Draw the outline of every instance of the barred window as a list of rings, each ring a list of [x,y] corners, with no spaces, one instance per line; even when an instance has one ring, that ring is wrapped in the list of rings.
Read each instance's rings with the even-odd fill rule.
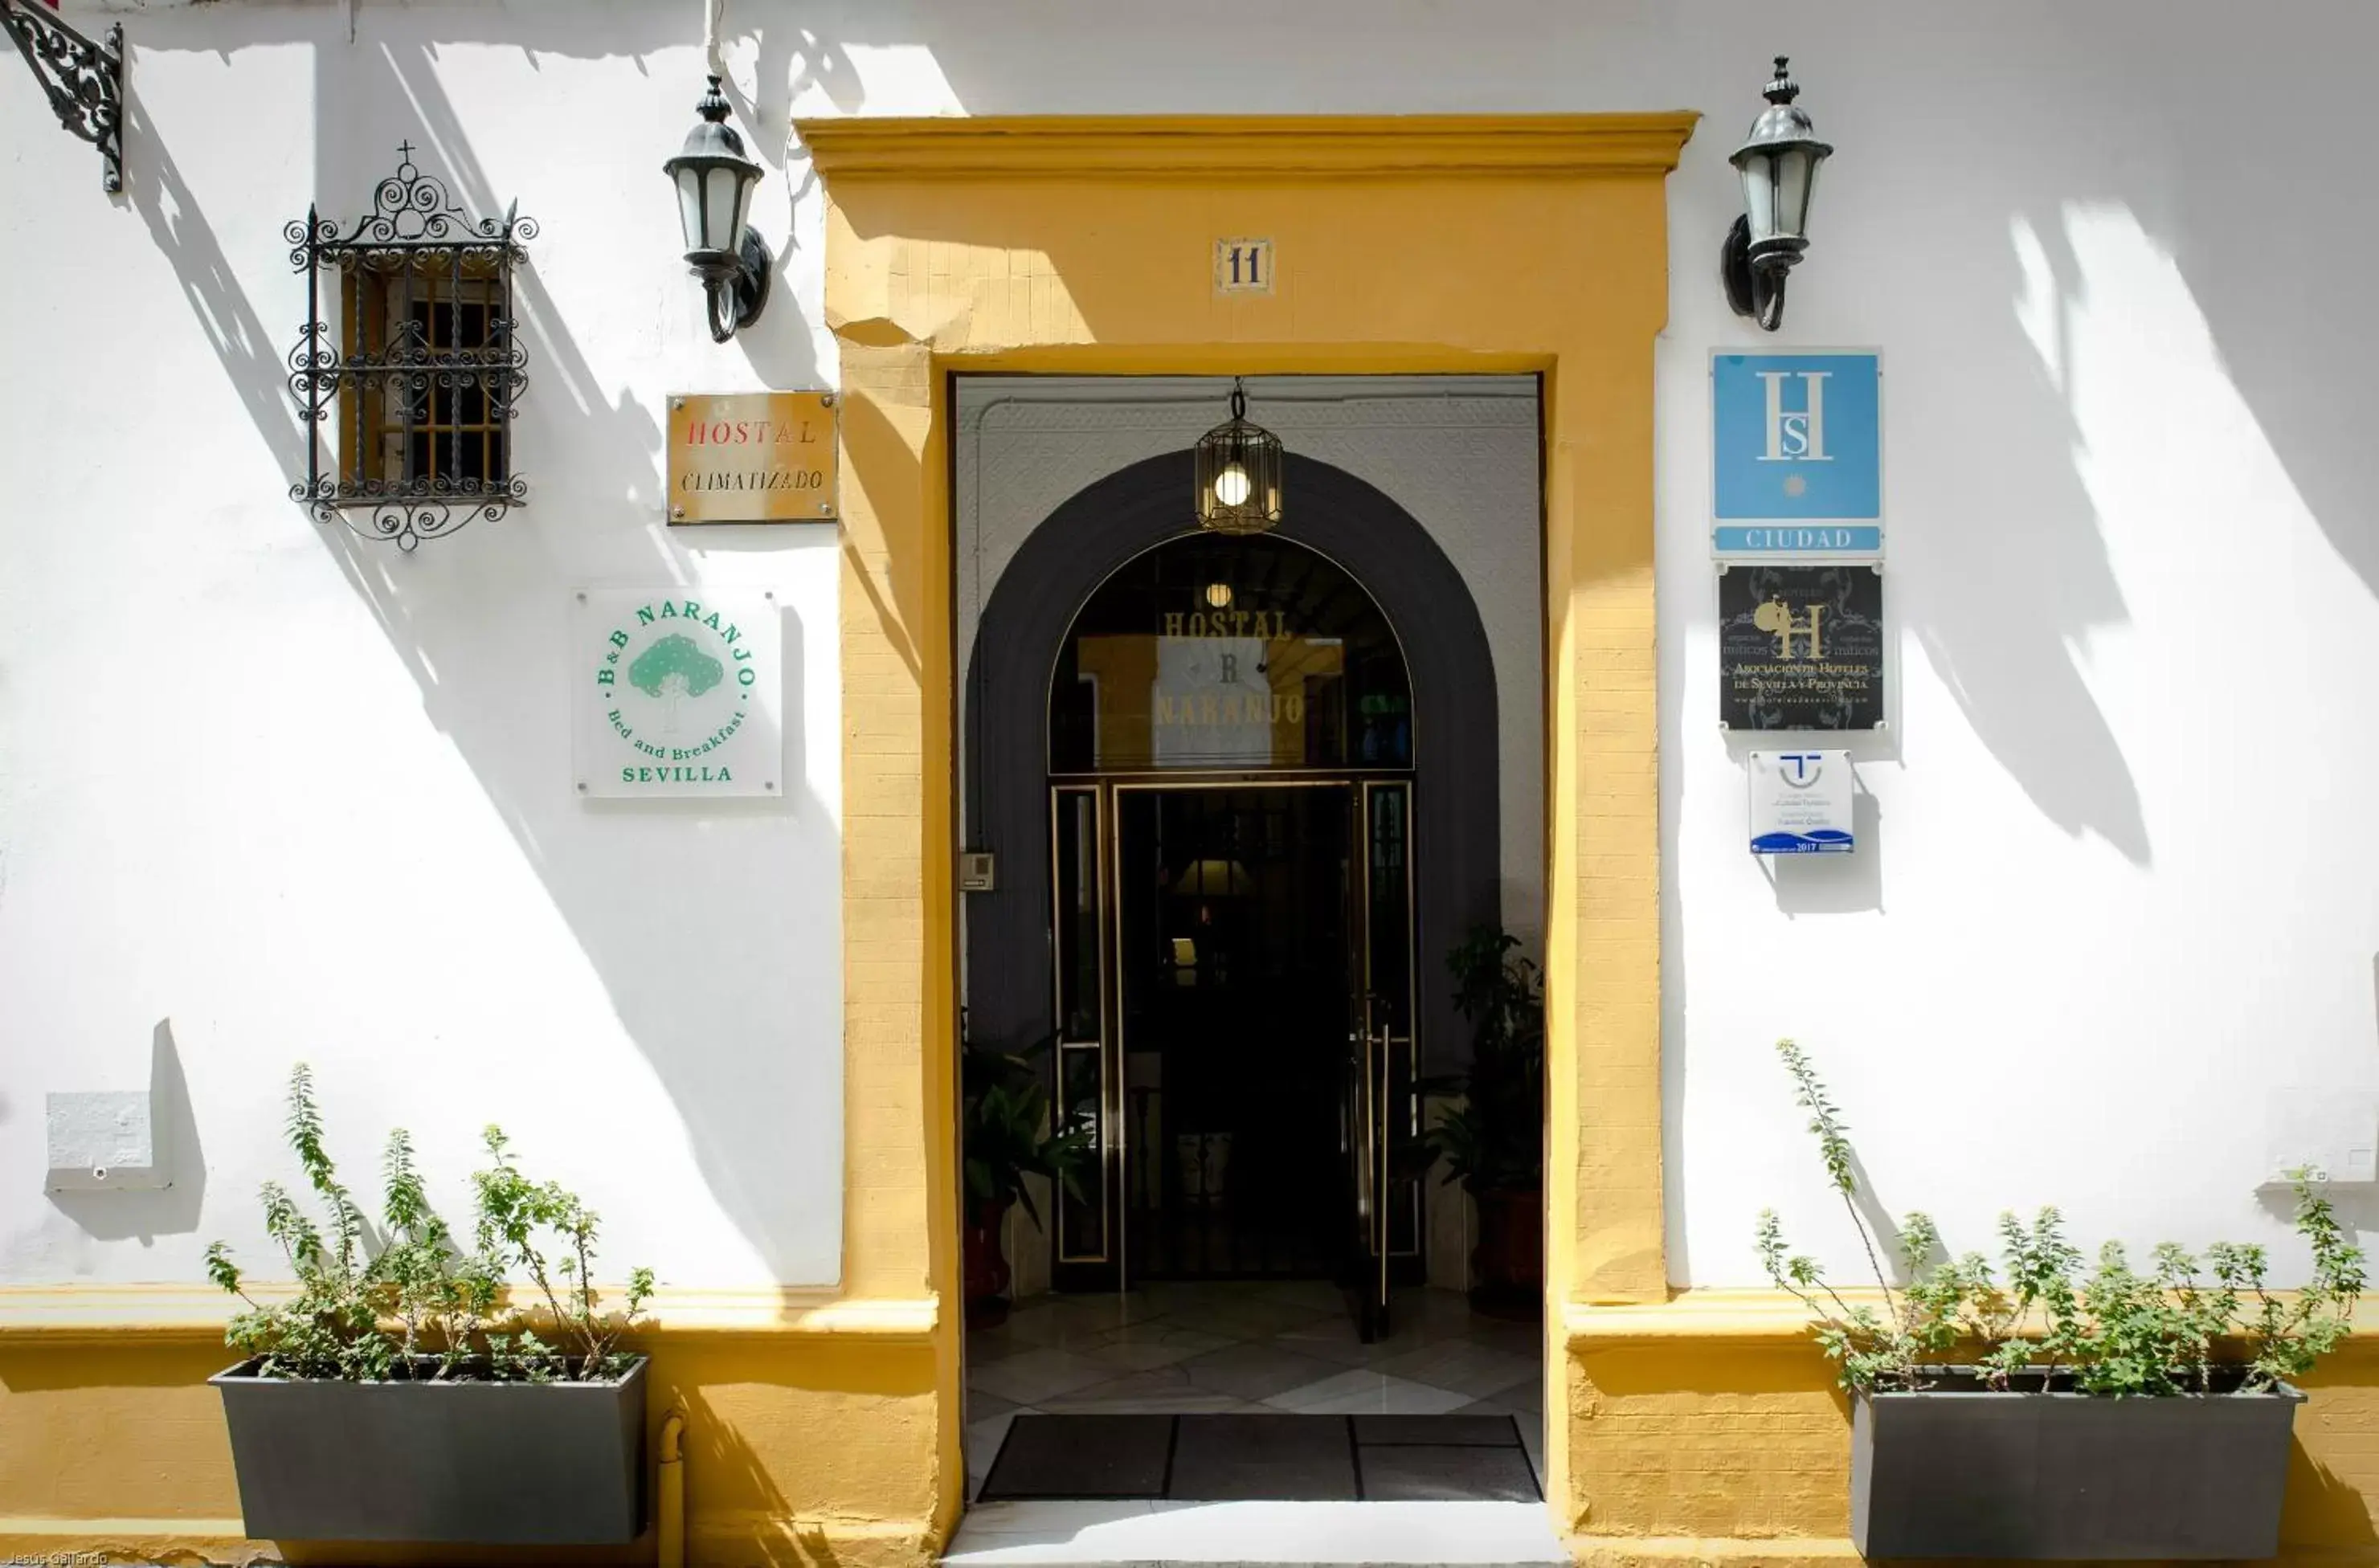
[[[359,395],[342,411],[342,465],[369,482],[404,486],[426,480],[454,486],[501,484],[507,476],[508,404],[477,375],[449,376],[431,367],[501,364],[505,348],[501,286],[493,279],[464,275],[429,264],[400,264],[390,270],[370,269],[343,279],[344,312],[356,325],[354,362],[388,367],[388,375],[358,377]]]
[[[513,311],[513,271],[536,224],[510,211],[502,219],[472,220],[451,201],[441,182],[419,173],[405,144],[396,174],[376,188],[373,211],[346,230],[316,213],[289,227],[293,263],[308,276],[308,327],[291,358],[291,385],[311,430],[308,475],[292,492],[321,522],[343,521],[365,537],[394,540],[403,549],[526,501],[526,486],[513,465],[510,418],[526,379]]]

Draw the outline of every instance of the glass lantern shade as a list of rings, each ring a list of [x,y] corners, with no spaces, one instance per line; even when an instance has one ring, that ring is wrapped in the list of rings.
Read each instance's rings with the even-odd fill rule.
[[[706,163],[689,159],[673,160],[671,169],[677,187],[688,254],[698,252],[732,253],[740,240],[755,181],[750,173],[731,163]]]
[[[1745,211],[1750,240],[1755,245],[1772,240],[1776,233],[1776,197],[1775,161],[1772,155],[1763,151],[1738,158],[1738,165],[1744,192]]]
[[[1743,157],[1739,163],[1753,259],[1784,247],[1796,251],[1806,246],[1808,214],[1820,155],[1805,147],[1791,147],[1779,151],[1761,150]]]
[[[705,274],[730,274],[734,271],[753,189],[764,170],[746,155],[740,135],[724,122],[730,109],[720,90],[720,78],[711,77],[709,91],[698,106],[701,118],[687,136],[680,153],[664,163],[678,195],[688,261]]]
[[[1283,451],[1279,437],[1245,418],[1245,392],[1235,383],[1231,400],[1232,418],[1202,436],[1195,451],[1195,504],[1200,527],[1215,533],[1243,535],[1267,532],[1281,522]]]

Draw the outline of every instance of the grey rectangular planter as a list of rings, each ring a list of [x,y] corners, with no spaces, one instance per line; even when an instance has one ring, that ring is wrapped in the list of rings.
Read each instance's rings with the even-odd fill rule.
[[[1876,1393],[1854,1400],[1852,1489],[1853,1540],[1861,1554],[1875,1557],[1979,1557],[2079,1560],[2261,1559],[2276,1555],[2294,1412],[2305,1396],[2285,1384],[2272,1393],[2110,1398],[2067,1393],[1992,1393],[1977,1389]]]
[[[209,1380],[221,1393],[229,1428],[246,1533],[261,1539],[563,1545],[627,1542],[641,1535],[645,1521],[645,1360],[642,1357],[615,1382],[389,1381],[363,1383],[258,1378],[248,1361]]]

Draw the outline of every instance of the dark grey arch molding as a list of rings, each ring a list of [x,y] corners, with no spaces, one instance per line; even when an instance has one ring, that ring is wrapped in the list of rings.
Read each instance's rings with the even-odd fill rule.
[[[1063,640],[1080,607],[1113,572],[1151,547],[1190,532],[1192,455],[1186,451],[1141,461],[1092,484],[1053,512],[1009,561],[985,607],[973,641],[967,703],[965,845],[997,854],[996,890],[965,895],[967,1007],[971,1038],[994,1045],[1023,1046],[1053,1026],[1046,698]],[[1453,564],[1417,521],[1377,488],[1336,466],[1290,453],[1284,475],[1287,513],[1278,534],[1329,556],[1368,588],[1402,644],[1413,689],[1419,1009],[1424,1071],[1443,1071],[1467,1057],[1468,1034],[1455,1008],[1443,955],[1473,923],[1500,920],[1499,726],[1491,647],[1474,600]]]

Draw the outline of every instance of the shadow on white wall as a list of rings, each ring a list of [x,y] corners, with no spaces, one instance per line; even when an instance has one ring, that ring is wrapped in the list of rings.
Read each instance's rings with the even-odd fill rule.
[[[599,368],[573,330],[589,281],[621,247],[646,247],[673,273],[679,242],[656,140],[649,164],[616,172],[636,221],[592,232],[539,208],[539,180],[502,189],[476,150],[457,97],[484,123],[485,46],[517,47],[536,70],[563,74],[602,57],[665,51],[692,60],[694,6],[607,6],[580,51],[551,16],[481,6],[444,7],[434,21],[366,7],[354,44],[336,18],[242,6],[179,21],[223,51],[311,41],[314,96],[291,117],[312,140],[321,212],[347,221],[366,210],[402,139],[468,212],[499,214],[515,199],[545,229],[514,281],[530,382],[512,430],[530,503],[405,557],[288,507],[290,531],[312,530],[418,688],[424,714],[465,765],[562,919],[624,1031],[670,1098],[689,1156],[765,1273],[781,1282],[831,1284],[839,1253],[817,1238],[839,1235],[839,1186],[841,1107],[813,1067],[821,1051],[839,1065],[840,1039],[796,1040],[755,1019],[803,1018],[819,997],[789,954],[837,972],[839,912],[798,895],[802,883],[833,872],[836,812],[803,782],[813,774],[798,722],[789,724],[784,794],[771,802],[638,803],[631,812],[594,808],[572,797],[559,657],[568,585],[603,582],[701,584],[713,562],[743,553],[826,549],[832,536],[717,528],[690,542],[659,525],[662,432],[649,374],[613,393],[622,355],[658,354],[657,323],[605,319]],[[240,280],[265,271],[252,256],[233,266],[164,140],[136,116],[130,195],[285,485],[305,477],[306,440],[285,384],[304,296],[304,278],[272,267],[277,284],[260,309]],[[524,928],[518,961],[552,993],[502,997],[505,1007],[552,1020],[479,1069],[488,1088],[457,1096],[454,1122],[484,1120],[492,1092],[583,1070],[571,1034],[586,1012],[575,976]],[[750,123],[785,124],[798,69],[856,107],[852,71],[832,47],[772,21],[734,45],[758,49],[763,91],[738,100]],[[791,290],[779,286],[771,316],[718,355],[741,355],[764,386],[818,384],[815,333]],[[94,1238],[195,1228],[203,1177],[153,1196],[147,1212],[58,1202]],[[572,154],[570,115],[588,105],[558,82],[549,99],[560,179],[587,179],[587,160]],[[385,961],[455,966],[438,932],[373,932]],[[788,608],[782,646],[787,712],[797,713],[810,681],[802,611]],[[674,68],[650,88],[682,132],[701,83],[698,70]],[[573,1184],[588,1181],[589,1149],[529,1151],[533,1164]],[[800,199],[782,135],[752,139],[789,206]],[[465,984],[443,972],[422,983],[432,1007],[470,1006]],[[513,867],[488,866],[458,902],[507,896]],[[594,1163],[619,1171],[640,1158],[628,1149]],[[779,225],[769,236],[781,262],[793,252]],[[288,217],[303,216],[308,193],[290,190]],[[614,290],[617,311],[650,309]],[[679,304],[699,293],[687,278],[671,294]],[[827,845],[823,866],[803,847]]]

